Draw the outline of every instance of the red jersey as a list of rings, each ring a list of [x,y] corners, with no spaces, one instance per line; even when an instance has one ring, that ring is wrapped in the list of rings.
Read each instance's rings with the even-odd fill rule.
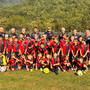
[[[75,56],[76,54],[79,49],[79,45],[77,44],[78,45],[73,44],[70,49],[71,49],[71,52],[72,50]]]
[[[80,50],[82,55],[85,55],[86,51],[89,50],[89,45],[87,45],[81,44],[80,46]]]
[[[9,66],[13,66],[16,65],[16,59],[11,58],[8,63]]]
[[[27,59],[26,62],[27,67],[28,66],[32,64],[33,64],[33,58],[31,59]],[[30,62],[31,62],[31,63],[30,64]]]
[[[12,51],[14,52],[18,52],[19,48],[19,44],[17,42],[13,42],[12,45]]]
[[[58,56],[57,58],[52,57],[50,63],[53,67],[54,65],[55,64],[60,63],[59,60]]]
[[[6,46],[7,52],[11,52],[12,50],[12,42],[9,41],[7,44],[7,48]]]
[[[78,61],[76,67],[79,68],[83,68],[85,64],[83,63],[85,62],[81,63]]]
[[[25,43],[21,43],[20,45],[19,43],[19,49],[23,55],[24,52],[25,53],[26,48],[26,44]]]
[[[37,58],[36,63],[37,61],[37,65],[40,65],[41,64],[42,58]]]
[[[64,43],[61,45],[61,49],[64,56],[67,55],[68,55],[70,48],[70,44],[68,43]]]
[[[19,64],[21,67],[24,63],[24,59],[23,58],[19,58]]]
[[[4,41],[2,41],[4,40],[0,41],[0,51],[4,51]]]
[[[59,48],[60,45],[60,42],[55,43],[57,42],[53,42],[53,48],[54,52],[59,50],[60,46]]]
[[[31,40],[29,39],[27,39],[25,40],[26,48],[28,48],[28,46],[31,42]]]

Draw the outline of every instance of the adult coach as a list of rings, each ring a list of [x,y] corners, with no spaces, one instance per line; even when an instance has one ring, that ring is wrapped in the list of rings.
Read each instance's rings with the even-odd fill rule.
[[[36,27],[34,27],[34,31],[31,35],[31,39],[34,39],[35,34],[37,34],[39,39],[41,38],[41,36],[39,32],[38,33],[38,28]]]
[[[43,33],[47,35],[47,40],[50,40],[52,35],[54,34],[52,31],[51,27],[48,27],[47,31],[45,33]]]

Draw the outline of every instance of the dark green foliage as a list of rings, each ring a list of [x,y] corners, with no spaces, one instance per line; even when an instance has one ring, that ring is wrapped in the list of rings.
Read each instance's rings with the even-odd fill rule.
[[[21,27],[25,27],[29,29],[27,30],[32,30],[33,27],[38,26],[40,30],[41,31],[46,30],[48,26],[52,26],[54,30],[58,32],[58,31],[61,27],[65,27],[68,31],[72,30],[74,28],[78,29],[80,31],[84,31],[85,29],[89,29],[90,27],[90,0],[25,0],[23,3],[16,5],[12,7],[5,8],[0,10],[0,25],[5,27],[6,29],[10,29],[12,27],[16,27],[14,28],[20,29]]]

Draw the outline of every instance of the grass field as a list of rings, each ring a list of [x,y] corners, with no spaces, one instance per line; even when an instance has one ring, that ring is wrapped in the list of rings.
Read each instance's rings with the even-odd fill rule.
[[[50,72],[49,74],[45,74],[39,71],[28,72],[23,70],[18,71],[13,72],[9,71],[4,73],[0,73],[0,90],[90,90],[90,71],[88,71],[85,75],[81,76],[76,76],[72,70],[69,74],[69,72],[64,72],[66,73],[59,71],[59,75],[55,75],[54,73]]]

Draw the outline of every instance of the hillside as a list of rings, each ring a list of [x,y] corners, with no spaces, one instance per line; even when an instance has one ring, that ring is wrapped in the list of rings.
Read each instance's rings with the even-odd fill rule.
[[[0,4],[16,4],[21,2],[25,0],[0,0]]]
[[[5,27],[7,30],[11,28],[11,27],[15,27],[17,29],[21,29],[21,27],[25,27],[30,30],[35,26],[38,26],[41,31],[45,30],[48,26],[52,26],[55,31],[56,29],[56,31],[60,29],[60,28],[64,26],[69,31],[74,28],[75,28],[82,31],[86,29],[90,28],[90,0],[25,0],[24,2],[14,6],[10,8],[7,8],[3,10],[0,10],[0,25]]]

